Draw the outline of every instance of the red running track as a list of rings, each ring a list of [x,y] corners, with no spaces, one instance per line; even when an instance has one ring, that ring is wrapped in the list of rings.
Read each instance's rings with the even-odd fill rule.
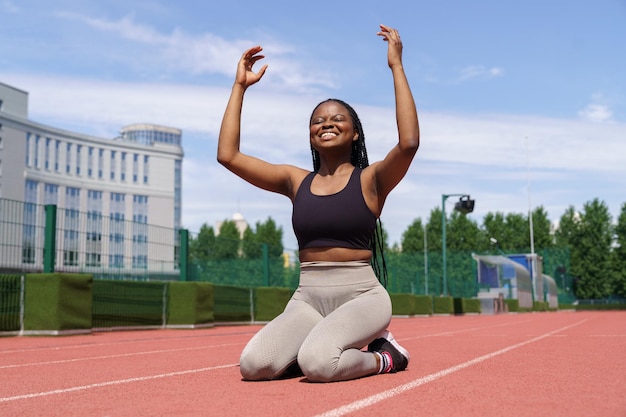
[[[303,378],[266,382],[243,382],[236,363],[243,346],[260,326],[228,326],[199,330],[163,330],[101,333],[64,337],[15,337],[0,339],[0,416],[108,416],[315,416],[475,416],[626,417],[626,312],[559,312],[494,315],[394,318],[390,327],[394,335],[413,355],[407,371],[330,384],[307,383]]]

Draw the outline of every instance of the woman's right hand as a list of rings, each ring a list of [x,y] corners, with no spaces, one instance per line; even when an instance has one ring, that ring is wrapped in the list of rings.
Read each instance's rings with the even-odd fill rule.
[[[263,76],[267,68],[267,65],[263,65],[257,73],[253,72],[252,68],[257,61],[263,59],[265,55],[258,55],[262,50],[262,46],[255,46],[245,51],[239,61],[236,74],[235,83],[241,85],[244,89],[258,82]]]

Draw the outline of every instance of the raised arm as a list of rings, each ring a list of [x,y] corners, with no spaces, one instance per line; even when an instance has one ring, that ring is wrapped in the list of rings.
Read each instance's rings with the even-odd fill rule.
[[[235,80],[223,118],[219,135],[217,157],[218,162],[241,178],[258,187],[289,196],[293,193],[291,175],[297,168],[285,165],[276,165],[245,154],[240,151],[241,115],[244,96],[247,88],[259,81],[263,76],[268,66],[264,64],[256,74],[252,69],[256,62],[265,57],[259,53],[263,50],[259,45],[245,51],[238,63]]]
[[[374,171],[379,206],[381,210],[388,193],[399,183],[406,173],[419,146],[420,136],[418,119],[416,107],[402,63],[402,43],[398,31],[385,25],[380,25],[380,30],[377,34],[383,38],[388,44],[388,64],[392,72],[395,96],[396,118],[398,133],[398,142],[387,155],[384,160],[372,165]]]

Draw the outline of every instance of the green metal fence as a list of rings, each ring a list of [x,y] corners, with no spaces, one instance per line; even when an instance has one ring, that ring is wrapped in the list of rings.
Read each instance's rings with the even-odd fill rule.
[[[97,278],[143,280],[153,279],[176,280],[180,279],[179,234],[173,229],[135,222],[69,209],[58,208],[54,205],[40,205],[4,199],[0,199],[0,272],[57,272],[88,273]]]
[[[0,273],[57,272],[90,273],[95,279],[132,280],[172,280],[210,282],[215,284],[254,288],[259,287],[282,287],[296,289],[299,277],[299,265],[295,251],[287,255],[278,248],[268,248],[268,244],[258,243],[262,248],[250,251],[254,257],[242,255],[242,241],[227,241],[220,237],[215,239],[214,248],[207,248],[201,259],[190,253],[189,246],[193,238],[187,230],[177,230],[49,206],[43,206],[4,199],[0,199]],[[448,251],[446,258],[446,281],[443,280],[443,260],[441,252],[407,253],[388,251],[385,255],[388,277],[388,290],[393,293],[405,293],[431,295],[449,295],[455,297],[472,297],[476,295],[476,264],[469,252]],[[567,274],[569,270],[569,252],[565,249],[557,248],[538,252],[543,258],[543,272],[554,277],[560,291],[571,291],[571,280]],[[219,256],[212,256],[211,251],[217,254],[224,245],[236,247],[228,259]]]

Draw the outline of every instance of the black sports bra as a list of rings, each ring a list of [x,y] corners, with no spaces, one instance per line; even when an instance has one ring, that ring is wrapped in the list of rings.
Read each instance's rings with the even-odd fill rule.
[[[371,240],[376,226],[376,217],[368,207],[362,194],[360,177],[362,169],[354,168],[347,185],[340,191],[334,194],[321,196],[313,194],[310,189],[312,181],[316,173],[312,172],[305,177],[296,194],[293,205],[292,223],[300,250],[308,248],[321,247],[338,247],[358,249],[369,249]]]

